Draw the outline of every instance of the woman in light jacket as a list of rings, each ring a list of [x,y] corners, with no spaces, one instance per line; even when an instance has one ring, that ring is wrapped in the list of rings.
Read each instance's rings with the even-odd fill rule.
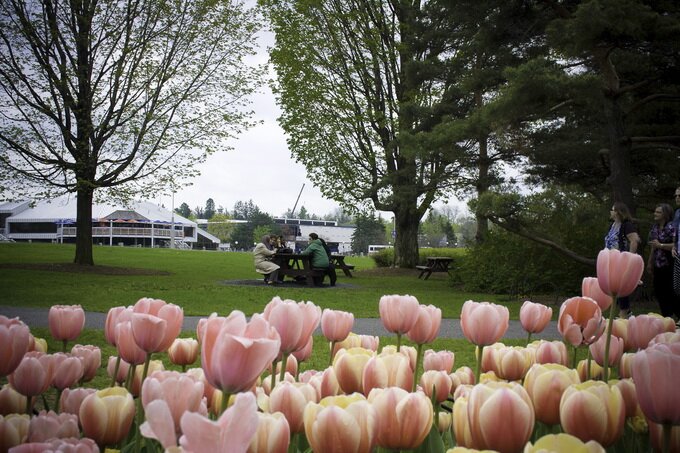
[[[271,257],[276,254],[276,252],[271,243],[270,235],[263,235],[261,243],[257,244],[253,251],[254,262],[256,271],[261,274],[264,274],[264,281],[269,285],[278,283],[278,270],[281,267],[271,261]]]

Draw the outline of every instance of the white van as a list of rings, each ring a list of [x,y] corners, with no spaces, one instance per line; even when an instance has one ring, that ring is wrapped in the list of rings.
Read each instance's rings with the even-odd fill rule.
[[[391,245],[369,245],[368,248],[368,253],[369,255],[377,252],[380,250],[394,247]]]

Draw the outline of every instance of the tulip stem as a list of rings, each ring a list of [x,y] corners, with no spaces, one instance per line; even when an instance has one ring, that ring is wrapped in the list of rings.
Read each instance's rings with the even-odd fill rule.
[[[30,417],[31,415],[32,399],[34,397],[30,396],[26,396],[26,414]]]
[[[67,349],[68,340],[64,339],[63,341],[62,348],[62,352],[66,353]]]
[[[111,383],[110,387],[115,387],[117,383],[117,379],[118,373],[120,367],[121,359],[120,354],[116,359],[116,361]]]
[[[476,366],[475,377],[475,384],[479,383],[481,372],[481,364],[483,355],[483,350],[484,346],[482,345],[478,345],[477,348]]]
[[[417,347],[417,351],[415,367],[412,388],[412,392],[415,392],[417,387],[418,379],[418,372],[420,367],[420,363],[422,359],[422,349],[423,345],[418,343]]]
[[[219,414],[218,419],[224,412],[227,409],[229,400],[231,395],[230,394],[223,391],[222,396],[220,412],[220,416]]]
[[[591,362],[592,356],[591,358],[590,348],[588,348],[587,351],[586,373],[586,379],[589,380],[590,380],[592,376],[591,373]]]
[[[401,333],[397,333],[397,352],[400,352],[401,344]]]
[[[277,361],[275,358],[272,363],[272,367],[270,391],[271,394],[271,390],[275,387],[276,381],[276,367]]]
[[[59,408],[60,404],[60,400],[63,390],[57,389],[56,390],[55,407],[55,411],[58,415],[60,411]]]
[[[284,379],[287,366],[287,361],[290,354],[288,353],[283,353],[282,358],[281,365],[281,369],[279,378],[279,382],[283,382]],[[273,391],[273,386],[272,389]]]
[[[577,351],[578,349],[575,345],[573,348],[572,369],[576,369],[577,363]]]
[[[662,442],[662,453],[669,453],[670,449],[672,430],[673,425],[665,422],[662,426],[662,433],[663,437]]]
[[[330,355],[329,366],[332,366],[333,362],[334,354],[334,352],[336,341],[331,341],[330,344]]]
[[[603,372],[603,379],[606,384],[608,382],[609,374],[609,357],[611,337],[613,327],[614,315],[614,309],[616,298],[615,292],[612,296],[613,301],[610,307],[609,317],[608,324],[606,331],[606,338],[604,355]]]
[[[532,333],[530,332],[528,332],[527,341],[527,348],[528,346],[529,345],[531,341]]]
[[[132,363],[129,367],[128,372],[125,383],[125,387],[131,394],[132,392],[132,386],[136,369],[137,365],[133,364]]]

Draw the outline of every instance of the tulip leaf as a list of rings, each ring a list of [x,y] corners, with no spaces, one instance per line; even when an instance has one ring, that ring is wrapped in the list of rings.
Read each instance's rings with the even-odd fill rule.
[[[432,427],[428,435],[423,442],[417,449],[413,450],[414,453],[445,453],[446,449],[440,434],[435,426]]]

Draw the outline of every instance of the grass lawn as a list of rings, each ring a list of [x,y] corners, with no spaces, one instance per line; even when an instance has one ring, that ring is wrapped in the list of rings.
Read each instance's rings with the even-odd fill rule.
[[[414,269],[377,269],[370,257],[349,257],[346,262],[355,265],[354,278],[349,278],[338,272],[338,282],[344,286],[333,288],[280,287],[229,285],[228,281],[243,280],[261,280],[261,276],[254,271],[251,253],[201,251],[95,246],[94,253],[95,267],[105,266],[120,269],[134,268],[159,272],[155,275],[130,275],[124,272],[114,275],[88,271],[66,272],[50,270],[46,264],[69,266],[75,254],[75,247],[71,245],[29,243],[2,243],[0,247],[0,305],[14,305],[30,307],[48,307],[55,304],[81,304],[86,311],[106,312],[113,306],[134,304],[141,297],[159,298],[183,307],[186,315],[207,315],[214,312],[224,316],[236,308],[249,315],[260,311],[274,296],[301,301],[311,301],[323,308],[332,308],[353,312],[356,317],[378,317],[378,300],[384,294],[412,294],[423,304],[431,304],[440,308],[444,318],[458,318],[463,303],[468,299],[494,302],[509,306],[511,319],[517,319],[521,302],[503,296],[461,292],[454,288],[446,274],[434,274],[426,281],[418,279],[418,271]]]

